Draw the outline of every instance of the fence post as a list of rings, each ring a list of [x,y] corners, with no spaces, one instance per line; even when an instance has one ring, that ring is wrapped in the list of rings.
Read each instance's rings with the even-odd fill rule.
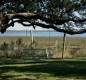
[[[31,30],[30,32],[31,40],[31,44],[33,44],[33,35]]]
[[[84,49],[83,44],[82,42],[82,55],[83,53],[83,49],[84,51],[83,47]]]
[[[57,50],[57,45],[58,43],[56,39],[55,48],[56,46],[56,52]]]
[[[63,39],[63,43],[62,54],[62,58],[64,58],[65,46],[65,41],[66,33],[64,33]]]

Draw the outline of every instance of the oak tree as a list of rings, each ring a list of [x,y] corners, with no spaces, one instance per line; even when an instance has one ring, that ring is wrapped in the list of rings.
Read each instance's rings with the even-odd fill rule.
[[[78,34],[85,33],[86,31],[86,0],[2,0],[0,4],[0,29],[1,33],[4,33],[8,27],[13,26],[17,22],[21,24],[26,27],[27,26],[31,26],[35,29],[36,26],[39,26],[45,28],[51,28],[59,32],[62,32],[70,34]]]

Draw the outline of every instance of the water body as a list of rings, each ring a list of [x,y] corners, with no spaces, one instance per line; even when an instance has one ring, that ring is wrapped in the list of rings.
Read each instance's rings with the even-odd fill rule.
[[[63,36],[63,33],[54,31],[53,31],[32,31],[34,37],[35,36],[56,36],[54,37],[58,36],[56,37],[60,36],[58,37]],[[30,36],[30,31],[7,31],[3,34],[0,33],[0,36]],[[67,34],[68,37],[86,37],[86,33],[82,33],[84,34],[79,34],[71,35]]]

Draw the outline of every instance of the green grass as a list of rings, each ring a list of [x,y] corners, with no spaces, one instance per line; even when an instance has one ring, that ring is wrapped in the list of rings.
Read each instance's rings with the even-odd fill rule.
[[[8,59],[0,60],[0,80],[86,80],[86,57],[85,59],[79,58],[75,59],[28,59],[24,60],[20,59]]]

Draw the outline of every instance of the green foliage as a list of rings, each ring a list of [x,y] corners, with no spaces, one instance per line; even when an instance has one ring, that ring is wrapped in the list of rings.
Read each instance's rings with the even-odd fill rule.
[[[77,0],[15,0],[10,2],[9,7],[8,7],[7,3],[3,0],[2,0],[2,4],[0,6],[0,15],[2,12],[2,21],[0,16],[0,19],[1,33],[4,33],[8,27],[13,26],[14,26],[14,23],[17,22],[23,25],[24,26],[31,26],[28,24],[22,22],[29,22],[35,29],[34,25],[37,26],[39,26],[45,28],[51,28],[57,31],[62,32],[68,33],[71,34],[77,34],[84,33],[84,30],[80,31],[75,31],[71,28],[73,27],[68,26],[70,27],[65,26],[68,28],[66,30],[63,25],[62,27],[64,27],[62,28],[56,25],[61,25],[65,23],[66,22],[72,21],[76,23],[80,23],[81,25],[81,22],[85,22],[85,21],[84,17],[82,21],[82,18],[80,21],[77,16],[77,20],[71,13],[78,10],[81,10],[81,7],[84,7],[85,10],[85,5],[84,5],[86,2],[86,1],[80,0],[75,1]],[[36,20],[40,19],[40,20],[45,22],[49,25],[43,24],[45,23],[40,23]],[[16,18],[20,19],[15,21],[14,20],[12,20]],[[9,24],[10,19],[11,21]],[[77,25],[76,25],[77,27],[79,26]]]
[[[15,1],[11,1],[11,6],[8,12],[8,13],[12,13],[25,12],[29,12],[36,13],[43,16],[46,16],[52,19],[53,21],[53,19],[56,20],[56,19],[68,17],[68,13],[72,12],[71,11],[76,9],[80,6],[82,5],[75,3],[75,1],[71,0],[13,0]],[[22,3],[24,5],[24,9],[20,10],[19,6],[21,5]],[[86,2],[85,0],[83,0],[85,1],[81,0],[80,2],[83,6]],[[1,0],[3,1],[5,0]]]

